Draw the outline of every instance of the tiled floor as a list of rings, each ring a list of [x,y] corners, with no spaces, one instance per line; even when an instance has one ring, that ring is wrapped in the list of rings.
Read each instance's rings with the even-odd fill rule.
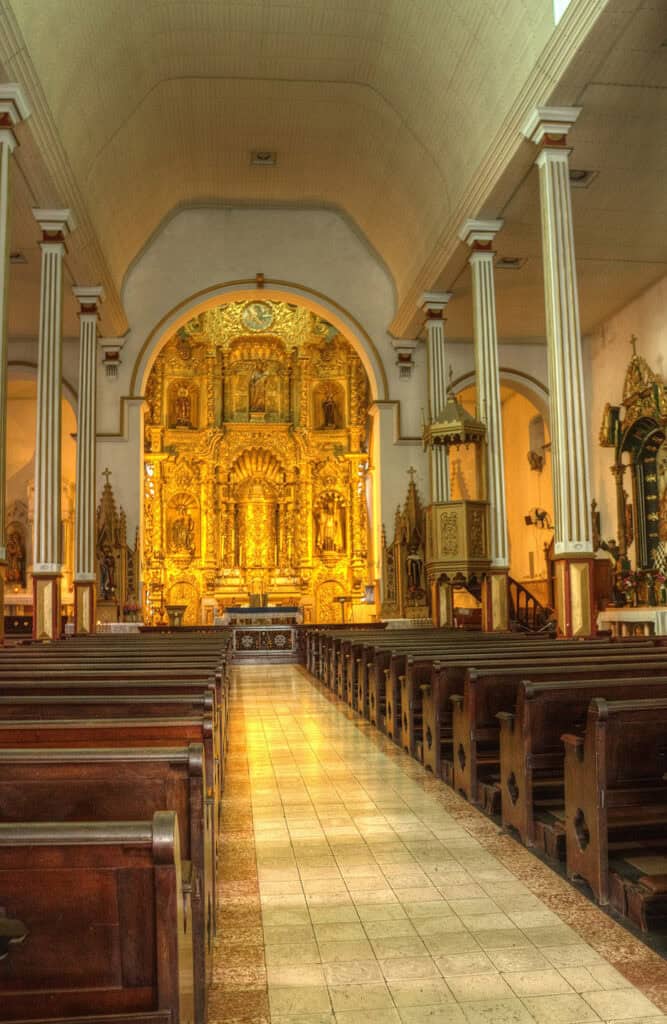
[[[309,680],[296,666],[246,667],[236,671],[225,791],[223,850],[219,884],[220,924],[209,1018],[212,1024],[392,1024],[573,1024],[602,1021],[667,1023],[667,964],[441,783]]]

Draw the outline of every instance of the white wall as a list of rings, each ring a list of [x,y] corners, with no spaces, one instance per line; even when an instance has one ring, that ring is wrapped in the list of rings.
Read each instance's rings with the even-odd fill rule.
[[[418,345],[414,355],[415,370],[409,379],[399,379],[396,353],[387,329],[395,313],[395,290],[388,272],[365,241],[343,216],[331,210],[197,208],[179,211],[163,225],[128,272],[122,292],[130,329],[124,340],[118,377],[114,380],[98,374],[98,468],[110,467],[116,501],[126,509],[130,536],[139,523],[140,509],[141,414],[138,401],[131,408],[126,396],[141,396],[143,380],[161,341],[205,302],[225,302],[225,294],[234,297],[234,282],[253,280],[260,271],[270,283],[287,282],[280,290],[317,304],[325,317],[339,316],[347,337],[357,346],[375,382],[375,396],[385,402],[400,402],[400,415],[389,414],[390,424],[377,431],[378,443],[390,438],[389,450],[382,450],[383,478],[391,474],[394,458],[398,474],[421,461],[421,413],[426,386],[425,347]],[[379,522],[386,518],[384,507],[377,508]],[[400,422],[400,436],[396,436],[395,425]],[[384,488],[376,488],[379,502]]]

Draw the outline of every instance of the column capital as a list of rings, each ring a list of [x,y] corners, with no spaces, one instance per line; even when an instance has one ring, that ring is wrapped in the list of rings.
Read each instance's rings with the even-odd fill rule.
[[[103,286],[73,286],[72,291],[80,306],[80,316],[87,315],[91,315],[99,317],[99,306],[105,299],[105,294]]]
[[[505,222],[501,219],[492,220],[482,219],[467,219],[459,230],[459,238],[474,250],[485,251],[490,251],[496,234],[502,229]]]
[[[426,320],[437,319],[442,319],[444,311],[452,296],[452,292],[425,292],[420,298],[418,304],[425,316]]]
[[[580,115],[582,107],[535,107],[524,123],[522,129],[522,134],[530,141],[537,145],[553,148],[562,147],[566,145],[568,133]]]
[[[17,83],[0,83],[0,127],[12,128],[30,116],[31,110],[22,87]]]
[[[33,208],[32,213],[42,231],[42,242],[64,242],[68,234],[75,229],[76,225],[70,209]]]

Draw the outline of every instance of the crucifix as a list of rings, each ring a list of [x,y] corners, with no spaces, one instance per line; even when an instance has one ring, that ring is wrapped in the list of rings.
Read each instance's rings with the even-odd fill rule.
[[[411,466],[407,471],[407,473],[410,477],[410,482],[414,484],[415,476],[416,476],[416,472],[415,468]]]
[[[638,341],[637,337],[633,334],[630,339],[629,343],[632,345],[633,353],[633,357],[637,355],[637,349],[636,351],[637,341]]]
[[[105,486],[110,486],[109,481],[109,479],[111,475],[111,471],[107,468],[100,474],[105,477]]]

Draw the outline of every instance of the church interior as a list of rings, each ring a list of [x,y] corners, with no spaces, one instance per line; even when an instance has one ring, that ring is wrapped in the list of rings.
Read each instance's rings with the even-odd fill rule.
[[[3,0],[0,4],[0,1009],[3,1024],[667,1024],[667,2],[661,0]]]

